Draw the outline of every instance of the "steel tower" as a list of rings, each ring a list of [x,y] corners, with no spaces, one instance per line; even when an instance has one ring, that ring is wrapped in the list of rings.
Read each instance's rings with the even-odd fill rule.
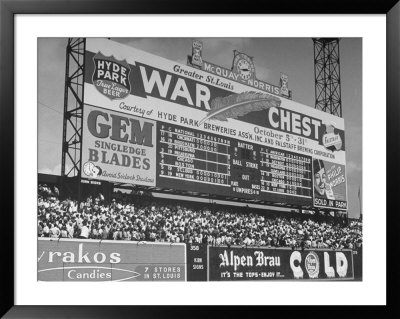
[[[82,125],[84,86],[85,52],[86,38],[69,38],[66,50],[66,64],[65,77],[64,100],[63,135],[62,148],[62,161],[61,174],[63,187],[61,192],[67,195],[75,193],[80,184],[81,168],[82,132]]]
[[[313,38],[314,46],[314,62],[315,84],[315,108],[332,114],[337,116],[342,117],[341,85],[340,76],[339,38]]]

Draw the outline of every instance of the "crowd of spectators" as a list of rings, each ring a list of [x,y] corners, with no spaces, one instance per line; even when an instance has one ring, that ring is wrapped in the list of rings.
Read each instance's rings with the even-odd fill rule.
[[[211,245],[235,245],[304,248],[325,248],[340,249],[347,248],[356,249],[362,247],[362,221],[354,220],[345,225],[328,221],[315,220],[315,216],[301,217],[295,217],[283,214],[265,213],[261,211],[238,207],[231,208],[226,206],[207,204],[181,202],[136,196],[106,202],[101,194],[95,197],[90,197],[81,202],[69,199],[63,200],[58,199],[58,190],[53,190],[45,185],[40,185],[38,195],[38,233],[39,237],[145,241],[199,243],[207,243]]]

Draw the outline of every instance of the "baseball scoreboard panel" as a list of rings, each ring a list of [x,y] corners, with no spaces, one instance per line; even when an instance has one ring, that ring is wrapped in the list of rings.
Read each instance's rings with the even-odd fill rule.
[[[208,69],[201,66],[201,59],[197,59],[198,66],[180,64],[106,39],[88,38],[86,42],[82,158],[82,179],[101,180],[188,191],[276,203],[347,210],[347,189],[344,130],[343,119],[290,100],[272,90],[267,84],[248,74],[254,67],[246,71],[240,68],[243,54],[235,56],[235,68]]]
[[[157,130],[158,134],[157,141],[157,186],[161,187],[179,189],[236,197],[278,202],[283,200],[298,204],[312,205],[312,161],[311,157],[253,143],[243,142],[235,139],[223,137],[198,130],[183,128],[179,126],[166,123],[159,122]]]

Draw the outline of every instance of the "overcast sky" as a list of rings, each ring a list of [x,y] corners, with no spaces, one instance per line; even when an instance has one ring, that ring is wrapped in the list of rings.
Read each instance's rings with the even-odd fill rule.
[[[257,78],[272,84],[278,84],[281,71],[289,76],[289,87],[292,92],[293,100],[309,106],[314,107],[315,91],[314,82],[313,43],[311,38],[199,38],[203,43],[203,59],[218,65],[230,68],[232,61],[234,49],[254,57]],[[38,40],[38,167],[39,173],[43,173],[61,175],[61,151],[64,89],[66,38],[43,38]],[[349,217],[359,217],[360,207],[358,197],[358,190],[362,182],[362,38],[342,38],[340,42],[340,53],[342,93],[342,110],[345,123],[345,132]],[[136,48],[185,64],[187,55],[191,53],[192,38],[140,38],[122,39],[112,38],[114,40]]]

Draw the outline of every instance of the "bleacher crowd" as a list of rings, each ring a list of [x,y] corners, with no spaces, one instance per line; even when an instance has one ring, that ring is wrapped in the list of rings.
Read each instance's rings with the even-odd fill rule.
[[[318,219],[313,216],[293,216],[290,214],[265,212],[239,207],[230,207],[210,204],[181,202],[136,196],[132,196],[128,198],[114,199],[110,202],[106,202],[101,194],[81,202],[74,200],[59,200],[57,190],[44,185],[39,185],[38,200],[38,237],[145,241],[199,243],[207,243],[213,245],[235,245],[304,248],[325,248],[340,249],[347,248],[356,249],[362,247],[362,221],[354,220],[346,224]]]

